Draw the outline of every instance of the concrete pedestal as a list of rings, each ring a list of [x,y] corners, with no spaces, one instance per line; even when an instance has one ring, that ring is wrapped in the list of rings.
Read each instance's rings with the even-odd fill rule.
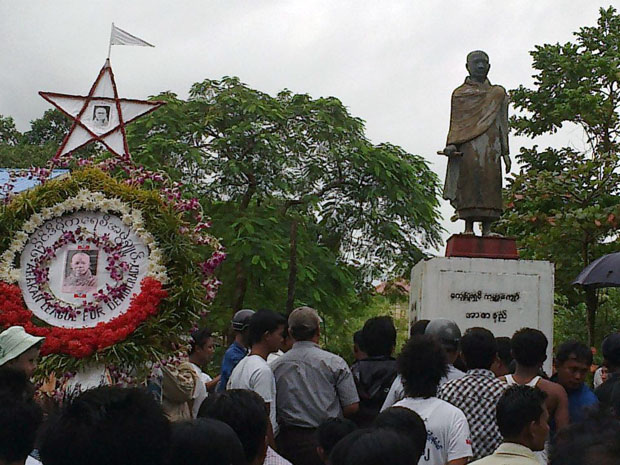
[[[462,332],[471,327],[483,327],[489,329],[496,336],[512,336],[516,330],[525,327],[540,329],[549,339],[548,359],[544,366],[547,373],[551,374],[551,356],[553,344],[553,320],[554,268],[552,263],[545,261],[513,260],[451,257],[438,257],[420,262],[412,270],[409,306],[410,324],[421,319],[447,318],[456,321]]]

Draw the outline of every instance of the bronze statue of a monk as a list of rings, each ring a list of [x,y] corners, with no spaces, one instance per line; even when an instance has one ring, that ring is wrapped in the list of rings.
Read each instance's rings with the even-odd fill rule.
[[[499,218],[503,210],[502,197],[502,175],[501,162],[503,158],[508,174],[511,166],[508,145],[508,96],[504,88],[498,85],[491,85],[487,77],[490,67],[488,55],[482,51],[475,51],[468,54],[466,67],[469,73],[464,83],[452,93],[450,127],[446,146],[442,153],[448,156],[448,164],[443,195],[456,210],[455,219],[465,220],[465,234],[473,234],[473,222],[482,222],[482,236],[490,235],[491,224]]]

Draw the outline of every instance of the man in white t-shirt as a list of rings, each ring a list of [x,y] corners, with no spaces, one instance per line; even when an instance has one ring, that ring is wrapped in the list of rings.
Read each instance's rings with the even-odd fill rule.
[[[202,371],[202,367],[211,361],[213,357],[215,349],[215,342],[210,331],[206,328],[192,332],[190,343],[191,347],[189,354],[189,362],[195,373],[198,381],[195,386],[193,396],[192,416],[196,418],[201,404],[207,396],[209,390],[214,388],[220,378],[219,374],[215,380]]]
[[[427,430],[427,443],[425,451],[418,465],[465,465],[472,456],[472,451],[469,427],[465,416],[460,409],[436,397],[437,388],[441,379],[446,375],[448,363],[445,352],[435,337],[427,335],[413,336],[403,348],[397,360],[399,373],[402,379],[406,397],[393,406],[409,408],[414,411],[424,420]]]
[[[276,382],[272,371],[266,360],[269,354],[278,351],[283,341],[283,332],[286,325],[286,318],[270,310],[260,310],[250,317],[249,328],[249,343],[252,351],[236,365],[232,372],[227,384],[227,389],[247,389],[255,392],[263,398],[267,408],[271,425],[268,429],[269,445],[275,447],[274,439],[278,432],[278,425],[276,419]]]

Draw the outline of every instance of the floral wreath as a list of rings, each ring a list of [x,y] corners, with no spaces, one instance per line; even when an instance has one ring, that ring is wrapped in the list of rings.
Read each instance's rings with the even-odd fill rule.
[[[32,215],[15,235],[9,247],[0,257],[0,287],[0,299],[0,324],[24,326],[27,331],[38,336],[45,336],[46,340],[42,347],[42,354],[63,353],[78,358],[90,356],[95,352],[125,339],[142,322],[150,315],[156,313],[159,301],[168,294],[161,287],[167,279],[165,268],[161,262],[162,256],[151,234],[145,230],[141,210],[130,207],[118,199],[108,198],[102,193],[81,189],[76,196]],[[74,329],[55,327],[40,327],[33,324],[32,314],[22,303],[21,291],[15,283],[21,275],[21,270],[13,267],[16,255],[22,252],[30,235],[46,221],[53,219],[78,210],[97,211],[120,214],[122,222],[130,228],[149,248],[147,279],[142,280],[140,293],[132,299],[126,312],[107,322],[100,323],[93,328]],[[123,293],[128,287],[123,271],[128,271],[128,263],[123,261],[119,252],[123,245],[111,241],[108,235],[99,235],[80,227],[66,231],[36,259],[33,270],[37,286],[46,302],[58,313],[67,313],[74,317],[84,312],[95,311],[104,303]],[[59,301],[51,292],[49,286],[49,262],[55,257],[58,250],[66,244],[86,242],[102,248],[107,254],[107,269],[116,284],[100,290],[95,294],[94,302],[83,301],[79,307]]]
[[[181,199],[170,202],[163,195],[163,190],[152,190],[113,177],[100,169],[88,167],[76,170],[68,176],[48,181],[40,186],[15,196],[0,206],[0,328],[21,324],[30,334],[47,337],[41,348],[40,376],[54,372],[58,375],[84,370],[94,363],[112,367],[120,373],[131,373],[131,377],[143,379],[153,361],[166,359],[177,351],[182,339],[208,312],[208,303],[214,298],[219,282],[213,273],[225,255],[217,239],[207,233],[210,224],[193,210],[187,210],[194,199],[187,202]],[[46,221],[79,210],[116,214],[148,248],[146,274],[140,284],[140,291],[131,297],[126,312],[90,328],[69,328],[50,326],[35,316],[26,306],[18,283],[22,274],[19,268],[19,258],[32,234]],[[101,289],[89,305],[100,305],[123,289],[125,265],[114,243],[103,235],[99,236],[81,229],[66,230],[51,247],[40,256],[35,264],[41,290],[46,291],[48,263],[60,248],[71,243],[92,243],[108,254],[107,269],[117,277],[109,288]],[[65,311],[89,311],[88,307],[78,305]]]

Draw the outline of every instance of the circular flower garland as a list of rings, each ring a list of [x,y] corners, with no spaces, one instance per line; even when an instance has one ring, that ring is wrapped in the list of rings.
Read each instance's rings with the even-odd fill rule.
[[[145,380],[154,361],[166,359],[177,352],[182,340],[209,311],[209,303],[215,296],[219,282],[214,272],[226,255],[218,240],[207,232],[211,224],[203,217],[200,204],[181,195],[183,187],[174,183],[165,183],[167,187],[160,186],[162,175],[133,168],[127,179],[113,172],[117,167],[91,164],[56,179],[47,179],[43,172],[37,177],[43,184],[0,203],[0,330],[11,325],[23,325],[30,333],[46,337],[38,370],[40,376],[54,372],[59,377],[87,369],[93,365],[102,364],[137,380]],[[19,258],[31,235],[48,220],[78,210],[92,210],[115,213],[149,249],[145,276],[141,283],[141,292],[132,296],[125,314],[91,328],[69,328],[51,327],[33,315],[24,303],[18,282],[21,276]]]
[[[145,229],[141,211],[130,207],[118,199],[108,198],[102,193],[81,189],[76,196],[32,215],[15,235],[9,247],[0,257],[0,324],[6,326],[21,325],[31,334],[47,337],[42,349],[42,354],[63,353],[78,358],[83,358],[123,340],[130,334],[149,316],[155,314],[160,301],[168,294],[161,286],[168,280],[162,261],[163,255],[157,247],[153,236]],[[21,276],[21,270],[13,268],[15,257],[23,251],[29,236],[47,221],[78,210],[97,211],[120,214],[122,222],[129,227],[149,248],[147,275],[142,281],[140,294],[134,295],[126,312],[105,323],[100,323],[93,328],[74,329],[55,327],[39,327],[32,322],[32,313],[24,306],[20,288],[15,284]],[[57,311],[74,315],[100,308],[102,302],[106,302],[123,292],[127,285],[123,280],[123,272],[129,268],[119,254],[122,244],[114,244],[106,235],[100,236],[78,227],[73,231],[66,231],[37,259],[33,272],[44,298]],[[47,265],[56,255],[57,250],[67,244],[85,241],[100,247],[108,254],[107,260],[111,278],[119,283],[113,286],[107,285],[106,291],[100,290],[95,294],[95,303],[84,301],[79,309],[71,305],[59,303],[49,290],[49,269]]]

